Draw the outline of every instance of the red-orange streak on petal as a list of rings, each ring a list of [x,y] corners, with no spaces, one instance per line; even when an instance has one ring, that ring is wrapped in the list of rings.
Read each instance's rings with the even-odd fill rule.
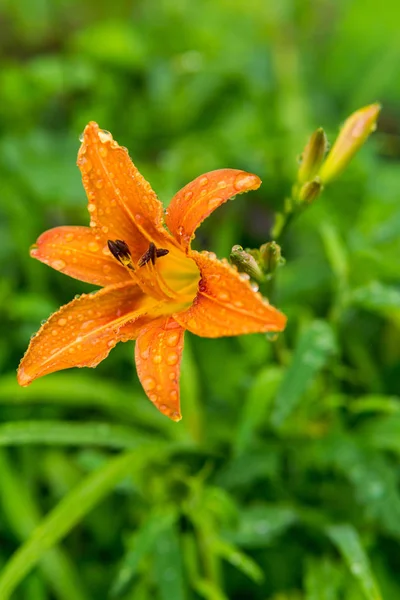
[[[233,336],[247,333],[283,331],[286,324],[286,317],[269,303],[258,293],[253,291],[248,281],[243,278],[227,261],[219,261],[206,255],[191,251],[190,256],[195,260],[200,270],[201,276],[198,294],[192,306],[186,311],[174,315],[175,319],[184,327],[198,336],[207,337]]]
[[[179,385],[180,365],[183,346],[184,329],[171,317],[156,320],[141,330],[136,341],[135,357],[138,376],[146,394],[154,404],[163,414],[175,421],[181,420],[180,408]]]
[[[230,169],[221,169],[204,174],[188,184],[173,197],[167,210],[166,223],[171,232],[185,250],[189,248],[191,240],[194,236],[194,232],[204,219],[222,204],[235,195],[244,192],[257,189],[262,181],[255,175],[240,170]]]
[[[132,283],[120,283],[103,289],[93,294],[80,296],[53,314],[32,339],[27,351],[20,364],[18,372],[18,381],[20,385],[27,385],[37,378],[52,372],[73,367],[94,367],[105,358],[118,341],[127,339],[126,333],[119,334],[120,328],[129,321],[137,318],[151,309],[155,301],[142,293],[139,287]],[[135,336],[131,328],[131,337]]]
[[[109,133],[99,129],[96,123],[90,122],[85,129],[83,141],[78,154],[78,163],[89,202],[88,208],[91,218],[91,226],[95,227],[110,240],[121,239],[127,243],[136,262],[148,248],[149,243],[152,239],[158,246],[165,247],[168,242],[175,243],[163,227],[163,207],[150,185],[139,172],[132,162],[126,149],[119,146]]]
[[[115,283],[131,280],[128,270],[118,263],[115,258],[111,256],[104,238],[88,227],[72,227],[62,226],[44,232],[38,239],[35,246],[30,249],[31,256],[52,267],[57,270],[77,279],[100,286],[105,286]]]

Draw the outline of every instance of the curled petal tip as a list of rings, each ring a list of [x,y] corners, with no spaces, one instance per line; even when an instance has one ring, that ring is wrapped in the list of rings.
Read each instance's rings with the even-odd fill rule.
[[[24,368],[20,366],[17,372],[17,381],[20,386],[25,387],[29,385],[33,380],[34,378],[27,374]]]
[[[262,182],[260,178],[257,175],[245,172],[243,172],[237,176],[234,184],[236,189],[237,189],[238,193],[246,191],[255,190],[259,188]]]

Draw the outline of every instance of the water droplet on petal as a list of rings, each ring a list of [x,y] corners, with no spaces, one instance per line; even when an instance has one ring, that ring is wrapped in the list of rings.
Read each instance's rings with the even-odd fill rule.
[[[100,146],[99,149],[99,153],[101,157],[105,158],[107,156],[108,152],[106,147],[102,146]]]
[[[157,354],[153,356],[153,362],[156,364],[160,364],[162,361],[162,356],[158,354]]]
[[[217,298],[223,301],[225,301],[229,300],[230,297],[228,293],[223,291],[219,292],[218,291]]]
[[[103,271],[106,275],[110,273],[111,269],[111,266],[109,265],[104,265],[103,267]]]
[[[67,319],[63,318],[60,318],[58,321],[58,325],[63,326],[67,323]]]
[[[169,395],[171,400],[174,401],[176,401],[178,398],[178,394],[176,390],[172,390]]]
[[[189,201],[193,196],[193,192],[191,191],[187,191],[184,196],[184,200],[187,201]]]
[[[100,248],[98,243],[94,242],[90,242],[88,245],[88,249],[93,252],[97,252],[99,249]]]
[[[88,206],[88,211],[90,212],[94,212],[96,209],[96,205],[93,203],[89,203]]]
[[[240,273],[239,276],[242,281],[248,281],[250,278],[250,276],[246,273]]]
[[[259,288],[258,284],[257,284],[253,282],[251,284],[251,288],[253,292],[258,292]]]
[[[184,234],[184,230],[183,226],[179,226],[177,229],[177,233],[180,237],[181,236]]]
[[[146,377],[143,381],[143,386],[146,391],[150,391],[154,389],[156,385],[155,380],[151,377]]]
[[[68,242],[73,240],[74,238],[74,234],[72,233],[67,233],[65,237],[65,240],[68,241]]]
[[[53,336],[57,336],[58,335],[58,331],[57,329],[53,329],[51,333],[52,333]]]
[[[84,141],[84,132],[82,132],[79,136],[79,138],[78,138],[81,143]]]
[[[247,190],[252,188],[256,188],[259,182],[259,178],[257,176],[247,173],[243,172],[237,176],[234,182],[234,186],[239,192]]]
[[[171,352],[167,357],[167,364],[172,366],[176,364],[177,364],[179,357],[177,353],[175,352]]]
[[[103,226],[102,229],[102,231],[106,234],[108,233],[109,229],[107,226]]]
[[[101,142],[104,143],[108,142],[113,140],[112,134],[109,131],[100,129],[98,132],[98,135]]]
[[[209,181],[207,176],[204,176],[199,179],[199,185],[204,186],[208,184],[208,180]]]
[[[177,343],[179,338],[179,333],[177,332],[172,332],[167,336],[166,341],[167,345],[171,347],[176,346]]]
[[[95,186],[97,189],[101,189],[103,186],[103,180],[101,179],[97,179],[95,182]]]
[[[66,267],[66,263],[62,260],[55,260],[51,262],[51,267],[52,267],[57,270],[62,270]]]

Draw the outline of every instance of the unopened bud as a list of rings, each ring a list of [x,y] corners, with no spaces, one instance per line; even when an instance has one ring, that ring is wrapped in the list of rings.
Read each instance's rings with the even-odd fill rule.
[[[254,256],[248,252],[246,252],[240,245],[236,245],[232,247],[230,259],[233,264],[237,266],[238,270],[241,272],[247,273],[250,277],[256,281],[260,282],[264,280],[264,276],[263,272]]]
[[[299,202],[302,204],[310,204],[314,202],[318,197],[322,191],[323,187],[322,183],[319,177],[316,177],[311,181],[306,182],[301,188],[299,192]]]
[[[376,103],[359,110],[352,114],[345,122],[327,158],[318,173],[323,183],[327,182],[338,176],[345,168],[349,163],[355,154],[362,146],[368,138],[371,133],[375,131],[377,118],[381,109],[380,104]]]
[[[285,260],[282,256],[281,252],[281,248],[275,241],[271,241],[264,244],[260,247],[260,256],[263,264],[264,270],[267,275],[274,273],[277,268],[285,264]]]
[[[304,183],[311,180],[317,173],[325,157],[325,155],[328,149],[328,143],[326,135],[323,129],[319,128],[313,133],[304,149],[301,160],[301,165],[298,172],[298,179],[299,183]]]

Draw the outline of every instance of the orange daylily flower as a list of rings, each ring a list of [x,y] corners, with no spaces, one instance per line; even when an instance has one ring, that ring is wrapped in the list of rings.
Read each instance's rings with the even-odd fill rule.
[[[190,244],[197,227],[215,209],[236,194],[258,188],[261,182],[257,176],[239,170],[227,169],[216,170],[199,177],[187,185],[174,196],[166,213],[165,221],[169,231],[164,226],[162,205],[148,183],[132,163],[126,150],[118,145],[111,135],[92,122],[85,129],[78,157],[78,163],[89,202],[90,227],[72,226],[57,227],[42,234],[31,251],[31,256],[70,276],[103,287],[98,292],[81,295],[52,315],[33,338],[18,370],[18,382],[24,387],[40,376],[71,367],[96,366],[118,342],[136,339],[135,357],[138,376],[146,394],[161,412],[176,421],[180,420],[179,378],[184,329],[205,337],[230,336],[256,332],[283,331],[287,318],[253,290],[246,275],[241,274],[225,260],[218,261],[213,253],[192,251]]]

